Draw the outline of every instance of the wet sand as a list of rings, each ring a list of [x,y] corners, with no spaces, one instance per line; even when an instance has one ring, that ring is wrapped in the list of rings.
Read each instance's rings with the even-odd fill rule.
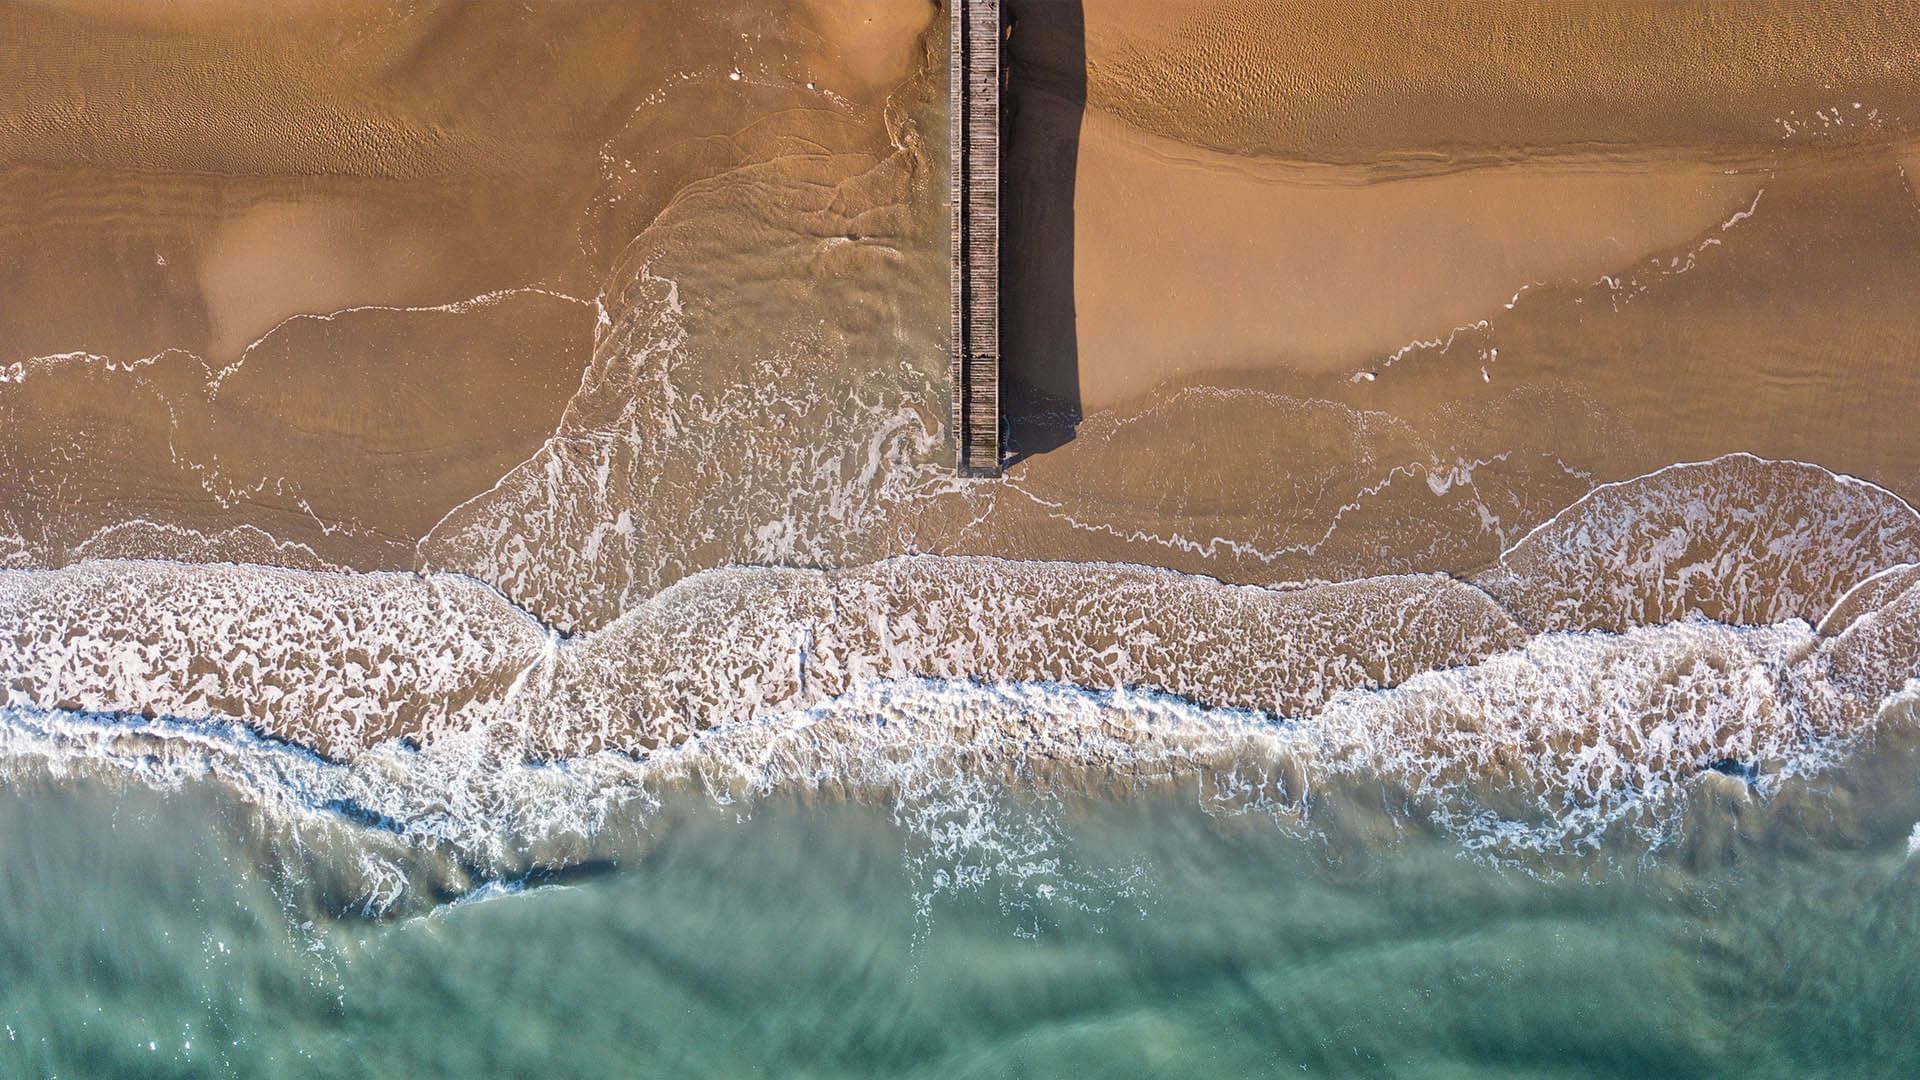
[[[116,552],[164,557],[218,557],[235,530],[260,530],[309,561],[365,569],[412,567],[415,546],[442,517],[537,452],[576,396],[604,315],[596,300],[622,252],[663,210],[726,175],[758,167],[789,188],[768,198],[777,219],[733,235],[739,278],[778,281],[789,265],[769,248],[796,228],[793,194],[815,185],[821,157],[875,157],[892,149],[888,95],[929,60],[919,35],[934,13],[924,5],[756,4],[684,4],[183,5],[5,4],[0,29],[22,61],[0,78],[0,307],[0,458],[10,479],[0,505],[14,565],[61,565],[116,528]],[[148,545],[129,540],[127,521],[158,524]],[[886,204],[855,192],[848,219]]]
[[[1147,561],[1248,581],[1317,580],[1399,570],[1471,571],[1591,485],[1737,450],[1814,462],[1920,495],[1920,461],[1899,420],[1920,384],[1910,357],[1920,338],[1908,307],[1920,218],[1908,176],[1920,107],[1910,45],[1920,31],[1899,13],[1861,11],[1819,22],[1779,6],[1731,16],[1702,5],[1627,5],[1573,15],[1545,5],[1503,9],[1193,4],[1027,4],[1012,40],[1016,112],[1008,239],[1023,261],[1051,252],[1056,265],[1010,271],[1033,288],[1008,300],[1008,379],[1043,392],[1024,433],[1035,454],[1016,466],[988,517],[968,516],[968,550],[1014,544],[1084,557]],[[1057,184],[1063,157],[1074,162],[1071,190]]]
[[[0,303],[0,452],[16,482],[0,501],[5,560],[25,568],[102,555],[463,572],[569,633],[603,626],[691,573],[731,565],[850,566],[911,552],[1136,562],[1264,585],[1411,572],[1471,574],[1598,484],[1735,452],[1810,462],[1920,498],[1920,458],[1903,417],[1917,386],[1914,264],[1920,217],[1905,165],[1920,156],[1919,30],[1893,10],[1806,19],[1784,6],[1731,15],[1710,6],[1419,8],[1045,0],[1010,5],[1006,358],[1015,464],[1002,485],[954,483],[944,447],[944,19],[930,4],[477,8],[295,7],[268,13],[10,5],[3,18],[39,60],[1,84],[6,300]],[[473,79],[473,55],[513,77]]]
[[[1085,14],[1090,100],[1139,128],[1214,149],[1253,156],[1418,172],[1566,154],[1681,152],[1744,156],[1793,130],[1837,142],[1874,142],[1880,134],[1912,129],[1916,70],[1910,13],[1897,4],[1871,3],[1816,14],[1795,3],[1717,4],[1634,2],[1572,9],[1553,3],[1345,3],[1317,0],[1277,7],[1254,0],[1197,0],[1171,5],[1139,0],[1086,0]],[[1824,124],[1813,114],[1865,102],[1861,116]],[[1044,0],[1029,7],[1035,18],[1049,17]]]
[[[1920,848],[1920,446],[1910,433],[1920,345],[1920,21],[1901,7],[1783,5],[1010,0],[1006,343],[1013,462],[999,483],[954,478],[946,404],[945,12],[926,0],[653,0],[520,3],[0,0],[0,695],[0,955],[52,959],[0,986],[0,1073],[362,1072],[385,1060],[596,1075],[647,1054],[714,1072],[1240,1074],[1296,1065],[1658,1075],[1911,1061],[1914,852]]]

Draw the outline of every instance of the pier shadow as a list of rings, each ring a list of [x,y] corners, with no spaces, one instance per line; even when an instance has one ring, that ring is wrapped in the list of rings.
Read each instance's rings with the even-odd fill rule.
[[[1006,466],[1071,441],[1082,418],[1074,283],[1076,167],[1086,96],[1085,23],[1081,0],[1007,0],[1004,16],[1011,30],[1004,61],[1001,217],[1001,399]]]

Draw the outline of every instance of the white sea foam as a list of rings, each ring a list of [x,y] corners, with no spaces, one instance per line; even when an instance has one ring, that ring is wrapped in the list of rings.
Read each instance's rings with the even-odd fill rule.
[[[908,557],[841,572],[741,568],[708,572],[682,581],[601,630],[562,643],[483,584],[451,575],[344,575],[234,566],[95,562],[60,571],[0,574],[0,608],[14,630],[0,641],[0,675],[14,704],[111,712],[230,717],[339,756],[396,735],[422,743],[482,730],[531,754],[562,759],[608,747],[638,751],[676,742],[699,730],[824,701],[868,680],[929,677],[1162,689],[1201,703],[1297,714],[1345,688],[1388,686],[1418,671],[1470,662],[1521,640],[1516,627],[1482,592],[1441,576],[1403,576],[1291,590],[1229,586],[1208,579],[1131,566],[1013,562],[981,558]]]
[[[328,574],[252,566],[189,567],[165,562],[91,562],[58,571],[0,571],[0,679],[10,705],[239,719],[277,736],[340,754],[392,733],[422,737],[437,730],[475,728],[493,714],[515,672],[539,656],[546,632],[487,587],[467,579],[396,574]]]
[[[258,567],[109,562],[0,575],[0,664],[11,705],[0,747],[7,769],[123,775],[154,784],[217,778],[276,811],[380,834],[392,850],[368,865],[369,895],[398,896],[392,853],[430,848],[487,877],[581,862],[681,791],[737,802],[785,794],[827,794],[883,802],[954,843],[982,843],[1000,827],[975,812],[1006,786],[1053,794],[1197,782],[1221,805],[1299,816],[1371,784],[1372,801],[1455,833],[1468,848],[1506,859],[1664,842],[1694,785],[1734,783],[1762,799],[1793,776],[1830,764],[1920,672],[1920,587],[1885,574],[1870,606],[1829,637],[1794,619],[1745,628],[1701,620],[1700,595],[1763,623],[1847,591],[1841,573],[1870,577],[1877,566],[1833,564],[1834,554],[1900,556],[1915,515],[1882,490],[1804,466],[1735,456],[1601,488],[1507,553],[1556,550],[1568,569],[1539,583],[1512,572],[1501,598],[1523,613],[1566,614],[1565,595],[1668,621],[1618,634],[1546,630],[1528,638],[1486,593],[1446,577],[1410,575],[1299,589],[1247,588],[1143,567],[913,556],[839,572],[737,567],[688,577],[599,631],[569,640],[547,631],[486,585],[453,575],[311,573]],[[1727,524],[1739,526],[1706,560],[1679,557]],[[321,749],[334,760],[260,738],[259,731]],[[1754,591],[1748,574],[1777,577],[1785,591]],[[1677,588],[1706,574],[1713,590]]]
[[[615,259],[599,301],[607,314],[578,389],[547,444],[485,492],[449,512],[418,545],[416,566],[463,572],[487,581],[552,623],[578,631],[601,625],[689,573],[724,565],[823,565],[859,563],[910,547],[900,504],[955,485],[940,453],[946,437],[937,417],[939,349],[903,330],[898,296],[885,296],[877,283],[896,279],[911,214],[895,219],[893,207],[840,223],[840,186],[859,187],[858,203],[893,193],[905,208],[922,159],[916,136],[903,128],[890,155],[810,155],[803,168],[737,168],[679,193]],[[820,259],[822,233],[830,228],[851,240],[834,248],[834,271],[816,273],[800,288],[759,280],[703,280],[698,295],[683,297],[678,278],[738,259],[740,236],[752,234],[805,260]],[[757,335],[740,332],[757,318]]]
[[[449,513],[419,545],[420,565],[473,573],[564,626],[591,626],[639,602],[678,578],[712,563],[816,564],[831,555],[830,538],[859,535],[881,523],[879,508],[901,497],[896,485],[930,477],[934,470],[916,465],[930,457],[942,435],[927,429],[902,396],[882,390],[865,395],[778,351],[760,358],[756,372],[710,387],[689,341],[677,285],[642,268],[636,269],[614,304],[624,316],[601,336],[579,389],[547,445],[488,490]],[[824,446],[796,438],[794,428],[835,432]],[[662,528],[659,517],[671,513],[674,526]]]
[[[220,563],[249,564],[303,570],[344,571],[348,568],[330,564],[305,544],[281,540],[251,524],[215,530],[202,530],[166,522],[132,519],[99,529],[72,549],[73,562],[121,559],[141,559],[193,564]]]
[[[1859,581],[1836,601],[1817,625],[1823,635],[1839,634],[1852,626],[1854,622],[1882,607],[1920,580],[1920,564],[1902,562],[1888,567]]]
[[[133,373],[174,356],[205,364],[187,349],[169,348],[154,354],[125,360],[81,350],[36,356],[0,365],[0,384],[19,384],[36,375],[75,365],[86,365],[108,372]]]
[[[842,572],[735,570],[709,572],[682,583],[556,655],[553,668],[537,673],[553,690],[516,699],[514,720],[545,752],[671,743],[689,732],[825,700],[874,679],[945,678],[1163,690],[1202,704],[1293,715],[1315,707],[1340,689],[1389,686],[1416,672],[1470,662],[1521,640],[1511,621],[1483,593],[1441,576],[1402,576],[1291,590],[1228,586],[1208,579],[1132,566],[913,556]]]
[[[1920,560],[1920,513],[1883,487],[1807,464],[1732,454],[1709,461],[1674,465],[1632,480],[1603,484],[1508,547],[1495,567],[1475,578],[1532,630],[1621,629],[1697,616],[1727,623],[1766,624],[1792,618],[1819,620],[1851,586],[1890,564]]]
[[[1197,785],[1206,805],[1222,812],[1262,811],[1309,832],[1321,815],[1383,810],[1451,832],[1469,849],[1524,865],[1601,848],[1641,852],[1668,842],[1694,786],[1735,772],[1759,800],[1790,780],[1831,765],[1879,720],[1880,703],[1819,693],[1818,639],[1803,625],[1748,630],[1689,622],[1619,635],[1553,633],[1468,667],[1419,675],[1392,690],[1343,692],[1309,715],[1288,719],[1249,710],[1204,708],[1167,695],[1036,683],[991,685],[947,680],[871,680],[818,704],[721,725],[639,758],[603,750],[554,765],[531,764],[475,733],[416,749],[389,742],[337,763],[231,725],[16,709],[0,714],[0,769],[9,776],[115,777],[162,786],[198,781],[230,785],[288,828],[346,830],[372,845],[363,884],[379,910],[421,874],[407,859],[435,864],[430,877],[476,875],[469,885],[616,856],[644,840],[660,808],[686,796],[748,810],[765,797],[831,797],[884,805],[927,845],[928,876],[963,865],[1039,866],[1012,856],[1046,830],[1044,820],[1006,818],[1008,791],[1054,800]]]

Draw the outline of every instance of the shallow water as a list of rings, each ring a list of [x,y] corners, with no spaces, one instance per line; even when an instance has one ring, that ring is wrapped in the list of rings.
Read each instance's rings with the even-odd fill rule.
[[[1698,807],[1685,838],[1731,831],[1711,857],[1686,844],[1576,874],[1489,865],[1443,832],[1357,799],[1293,821],[1256,808],[1223,813],[1184,789],[1126,801],[995,796],[943,813],[772,798],[746,810],[689,798],[659,810],[646,843],[615,859],[381,920],[323,908],[314,878],[362,841],[353,828],[296,851],[256,811],[207,780],[161,790],[52,778],[0,792],[0,963],[0,1063],[8,1075],[1072,1075],[1342,1075],[1791,1075],[1890,1072],[1920,1050],[1912,1029],[1920,875],[1907,843],[1920,795],[1888,770],[1850,779],[1845,767],[1798,798],[1811,813],[1745,823],[1722,807]]]
[[[946,12],[925,0],[183,5],[0,2],[0,35],[30,61],[0,70],[0,841],[0,1076],[1874,1075],[1912,1071],[1920,831],[1920,443],[1911,438],[1920,232],[1920,33],[1910,15],[1621,4],[1601,17],[1516,2],[1497,19],[1402,4],[1010,0],[1004,365],[1010,468],[993,484],[953,478],[946,403]]]

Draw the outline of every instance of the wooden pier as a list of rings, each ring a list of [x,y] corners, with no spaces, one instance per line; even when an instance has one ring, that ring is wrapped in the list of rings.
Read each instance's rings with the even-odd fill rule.
[[[948,0],[951,19],[950,88],[951,280],[952,345],[950,354],[952,413],[958,472],[962,476],[995,477],[1001,474],[1000,343],[999,339],[1001,60],[1004,33],[1000,0]]]

